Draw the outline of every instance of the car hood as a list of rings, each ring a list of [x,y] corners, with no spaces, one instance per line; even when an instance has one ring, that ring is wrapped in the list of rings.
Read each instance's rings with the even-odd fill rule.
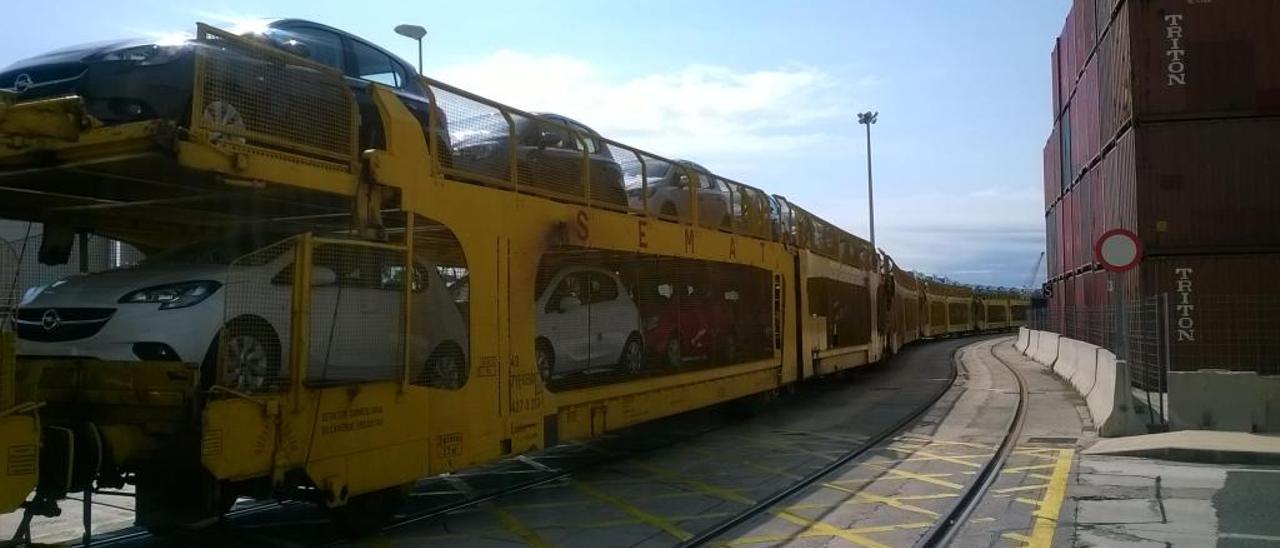
[[[21,68],[45,65],[81,62],[87,58],[109,52],[125,48],[145,45],[154,43],[154,40],[142,38],[134,38],[86,43],[56,50],[18,61],[2,70],[6,72]]]
[[[33,300],[22,307],[61,306],[113,306],[128,292],[164,284],[203,280],[209,280],[225,283],[228,267],[224,265],[164,265],[115,270],[92,274],[71,276],[47,287]]]

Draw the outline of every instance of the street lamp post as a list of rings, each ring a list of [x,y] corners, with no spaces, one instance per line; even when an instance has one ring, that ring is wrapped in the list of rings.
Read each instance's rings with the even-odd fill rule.
[[[877,250],[875,233],[874,212],[874,199],[872,179],[871,136],[871,126],[877,122],[878,118],[878,112],[873,112],[870,111],[858,114],[858,123],[866,126],[867,144],[867,170],[869,209],[870,242],[873,250]]]
[[[423,38],[427,35],[427,30],[422,26],[406,24],[396,25],[394,31],[398,34],[413,39],[417,41],[418,49],[418,70],[421,76],[423,72],[422,62],[423,56]]]

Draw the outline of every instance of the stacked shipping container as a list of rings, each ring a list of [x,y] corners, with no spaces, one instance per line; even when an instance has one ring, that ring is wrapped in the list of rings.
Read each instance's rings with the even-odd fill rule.
[[[1046,215],[1051,319],[1060,328],[1066,322],[1090,321],[1068,312],[1071,307],[1112,307],[1111,281],[1123,285],[1127,299],[1170,294],[1175,326],[1202,325],[1200,332],[1178,333],[1172,347],[1172,369],[1227,368],[1250,370],[1280,369],[1280,353],[1270,341],[1280,339],[1280,296],[1280,137],[1280,31],[1280,2],[1272,0],[1194,1],[1182,0],[1075,0],[1051,55],[1054,127],[1044,150]],[[1092,246],[1099,235],[1112,228],[1129,228],[1140,235],[1148,255],[1137,270],[1112,281],[1093,260]],[[1261,341],[1248,341],[1204,322],[1223,323],[1222,317],[1249,317],[1271,329],[1256,332]]]

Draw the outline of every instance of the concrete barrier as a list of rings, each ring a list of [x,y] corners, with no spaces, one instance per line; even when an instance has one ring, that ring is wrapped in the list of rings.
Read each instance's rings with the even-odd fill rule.
[[[1097,386],[1099,377],[1099,353],[1106,350],[1091,344],[1072,340],[1073,345],[1077,347],[1073,373],[1070,380],[1076,391],[1087,398]]]
[[[1024,351],[1023,354],[1029,358],[1034,356],[1039,344],[1040,337],[1043,332],[1035,330],[1030,330],[1029,334],[1027,347]]]
[[[1127,365],[1124,361],[1118,360],[1112,352],[1098,348],[1095,355],[1096,368],[1091,390],[1084,396],[1099,436],[1112,437],[1141,433],[1145,432],[1134,409],[1132,398],[1131,382]]]
[[[1015,343],[1015,349],[1025,354],[1029,341],[1031,331],[1025,327],[1020,327],[1017,340]]]
[[[1058,334],[1047,332],[1041,332],[1037,348],[1031,358],[1044,365],[1052,366],[1058,357],[1060,336]]]
[[[1280,432],[1280,377],[1259,375],[1255,372],[1246,372],[1222,370],[1170,371],[1168,378],[1170,424],[1171,429],[1196,429],[1250,432]]]
[[[1128,369],[1124,362],[1117,362],[1114,354],[1097,346],[1048,332],[1030,331],[1026,355],[1037,362],[1051,367],[1056,376],[1069,383],[1085,401],[1099,436],[1107,437],[1144,433],[1140,419],[1135,413]],[[1280,394],[1280,382],[1276,391]]]

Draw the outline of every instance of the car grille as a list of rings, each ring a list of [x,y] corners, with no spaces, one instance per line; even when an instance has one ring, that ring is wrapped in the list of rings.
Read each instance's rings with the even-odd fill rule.
[[[16,331],[20,339],[36,342],[61,342],[88,338],[100,331],[114,313],[115,309],[107,308],[25,308],[17,310],[16,319]]]

